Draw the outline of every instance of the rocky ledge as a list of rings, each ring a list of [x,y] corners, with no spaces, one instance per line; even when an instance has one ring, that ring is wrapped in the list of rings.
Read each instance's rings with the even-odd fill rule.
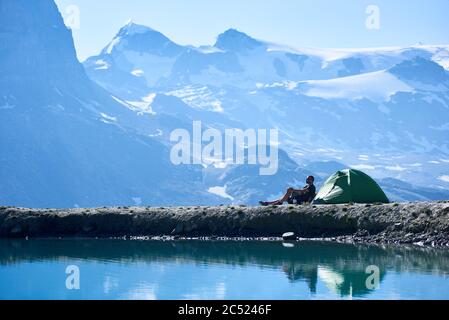
[[[21,237],[40,238],[67,237],[90,238],[129,237],[184,238],[188,237],[203,238],[281,238],[284,233],[291,232],[288,236],[289,240],[317,238],[349,242],[384,243],[411,243],[427,246],[442,246],[449,247],[449,201],[433,202],[377,204],[319,205],[267,207],[228,206],[212,207],[122,207],[86,209],[33,209],[9,207],[0,207],[0,237],[7,238]]]

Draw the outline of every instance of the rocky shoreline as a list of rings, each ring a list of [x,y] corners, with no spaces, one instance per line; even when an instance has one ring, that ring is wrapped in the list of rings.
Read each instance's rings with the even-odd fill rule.
[[[319,205],[297,206],[263,207],[230,206],[208,207],[122,207],[86,209],[35,209],[8,207],[0,207],[0,238],[125,238],[132,239],[213,239],[224,240],[228,239],[247,240],[251,239],[268,240],[281,240],[285,233],[290,232],[286,240],[316,239],[343,242],[377,243],[386,244],[414,244],[424,246],[449,247],[449,201],[432,202],[377,204]]]

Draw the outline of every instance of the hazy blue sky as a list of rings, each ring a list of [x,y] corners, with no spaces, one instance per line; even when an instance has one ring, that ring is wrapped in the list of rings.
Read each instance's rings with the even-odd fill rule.
[[[75,4],[79,9],[79,29],[74,29],[75,42],[80,59],[96,54],[108,43],[129,18],[158,30],[179,44],[205,45],[214,43],[218,34],[231,27],[236,28],[254,37],[293,46],[334,47],[408,46],[421,42],[425,44],[449,44],[449,20],[447,16],[449,9],[448,0],[277,0],[95,0],[55,0],[64,16],[68,17],[67,7]],[[376,5],[380,10],[380,28],[372,30],[366,27],[366,21],[369,16],[366,12],[368,5]]]

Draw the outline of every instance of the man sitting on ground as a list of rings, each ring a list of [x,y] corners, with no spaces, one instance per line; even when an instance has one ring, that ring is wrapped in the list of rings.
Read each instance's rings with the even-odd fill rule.
[[[262,201],[259,203],[263,206],[276,205],[281,205],[285,202],[288,202],[290,204],[294,204],[296,200],[296,204],[311,203],[316,195],[316,188],[314,185],[314,176],[309,176],[306,181],[307,185],[302,189],[295,190],[294,188],[289,188],[284,196],[280,199],[275,201],[269,202]]]

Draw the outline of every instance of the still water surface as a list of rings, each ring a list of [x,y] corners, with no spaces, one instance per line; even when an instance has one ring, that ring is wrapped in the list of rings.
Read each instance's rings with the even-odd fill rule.
[[[304,242],[292,244],[283,244],[279,242],[223,242],[179,241],[173,242],[101,240],[0,240],[0,299],[318,299],[449,299],[449,250],[408,247],[386,247],[315,242]],[[67,286],[76,287],[76,270],[79,270],[79,289],[68,290]]]

